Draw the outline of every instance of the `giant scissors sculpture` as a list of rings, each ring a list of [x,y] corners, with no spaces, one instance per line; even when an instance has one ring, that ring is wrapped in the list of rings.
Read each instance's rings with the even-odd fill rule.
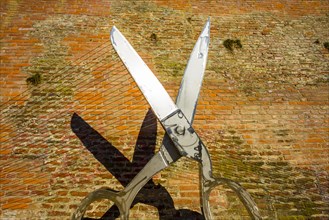
[[[206,147],[201,140],[192,126],[194,115],[206,65],[210,35],[210,21],[208,20],[205,25],[203,30],[195,45],[187,65],[181,84],[177,98],[176,103],[174,103],[169,95],[159,81],[137,53],[116,27],[113,27],[111,33],[111,41],[114,48],[123,62],[151,107],[157,118],[166,132],[160,150],[150,160],[145,166],[122,191],[117,192],[107,187],[103,187],[87,195],[73,215],[71,220],[80,220],[83,216],[88,206],[94,201],[100,199],[107,199],[115,203],[119,210],[121,220],[127,220],[129,217],[129,210],[134,200],[138,193],[149,180],[157,173],[164,169],[184,156],[198,162],[199,163],[200,183],[200,197],[201,209],[205,219],[209,220],[213,219],[210,209],[209,200],[210,193],[216,186],[225,185],[232,189],[243,203],[251,218],[256,219],[261,219],[257,206],[248,192],[244,189],[236,182],[226,178],[217,178],[213,177],[211,159]]]

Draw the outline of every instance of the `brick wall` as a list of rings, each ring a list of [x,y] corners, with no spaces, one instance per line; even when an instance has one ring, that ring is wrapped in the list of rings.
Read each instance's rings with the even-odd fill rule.
[[[329,219],[328,173],[329,169],[328,127],[329,77],[329,51],[323,44],[329,41],[329,2],[322,0],[305,1],[257,0],[247,1],[104,1],[64,1],[5,0],[1,2],[1,86],[0,215],[2,219],[69,219],[83,198],[95,189],[106,186],[119,190],[139,171],[159,148],[164,132],[151,113],[145,101],[110,45],[109,32],[113,24],[119,28],[141,55],[173,98],[175,98],[188,57],[207,17],[211,17],[211,40],[207,68],[194,122],[194,126],[207,146],[212,157],[214,174],[238,181],[254,198],[264,219]],[[130,219],[200,219],[198,164],[183,158],[155,176],[138,198],[138,203],[131,210]],[[215,191],[210,199],[218,219],[248,219],[247,211],[230,190],[224,187]],[[110,215],[116,211],[106,200],[91,204],[86,216],[93,218]],[[240,40],[242,48],[227,49],[222,44],[227,39]]]

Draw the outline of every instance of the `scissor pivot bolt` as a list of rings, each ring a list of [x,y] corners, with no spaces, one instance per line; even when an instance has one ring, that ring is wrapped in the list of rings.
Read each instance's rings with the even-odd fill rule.
[[[177,126],[175,129],[175,132],[179,135],[184,135],[185,133],[185,127],[181,126]]]

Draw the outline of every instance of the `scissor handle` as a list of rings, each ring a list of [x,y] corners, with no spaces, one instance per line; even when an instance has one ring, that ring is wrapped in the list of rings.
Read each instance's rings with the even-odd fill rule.
[[[160,146],[160,151],[156,153],[144,167],[122,191],[115,191],[107,187],[103,187],[94,191],[90,193],[84,198],[79,206],[72,216],[72,220],[80,220],[83,216],[88,206],[93,202],[100,199],[107,199],[113,202],[118,207],[120,214],[120,220],[127,220],[129,217],[129,210],[134,200],[138,193],[144,186],[154,175],[162,170],[167,167],[171,163],[179,159],[180,155],[177,154],[176,156],[172,155],[171,160],[166,156],[170,154],[164,146]],[[165,137],[162,144],[168,144],[169,138]]]
[[[129,209],[127,210],[124,205],[124,201],[122,201],[122,195],[119,194],[122,192],[115,191],[107,187],[102,187],[88,194],[81,202],[77,209],[73,214],[71,220],[81,220],[83,217],[89,205],[96,200],[105,199],[112,201],[118,207],[120,214],[120,219],[123,220],[128,219],[129,215]]]
[[[206,180],[201,177],[201,197],[202,211],[206,219],[209,220],[213,219],[210,208],[209,201],[209,197],[211,193],[212,190],[216,187],[220,185],[226,185],[236,193],[240,200],[244,205],[248,212],[251,218],[255,220],[260,220],[262,219],[257,206],[256,204],[250,195],[241,185],[234,181],[226,178],[215,178],[210,180]]]

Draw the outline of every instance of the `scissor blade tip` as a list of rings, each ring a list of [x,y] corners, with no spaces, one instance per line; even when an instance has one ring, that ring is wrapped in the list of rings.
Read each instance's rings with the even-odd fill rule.
[[[209,37],[210,33],[210,19],[209,17],[206,23],[202,32],[204,33],[201,35],[208,35]]]
[[[110,38],[113,45],[117,45],[116,44],[114,37],[114,33],[119,30],[114,26],[113,26],[110,32]]]
[[[111,30],[111,34],[115,31],[117,30],[116,26],[113,26]]]

